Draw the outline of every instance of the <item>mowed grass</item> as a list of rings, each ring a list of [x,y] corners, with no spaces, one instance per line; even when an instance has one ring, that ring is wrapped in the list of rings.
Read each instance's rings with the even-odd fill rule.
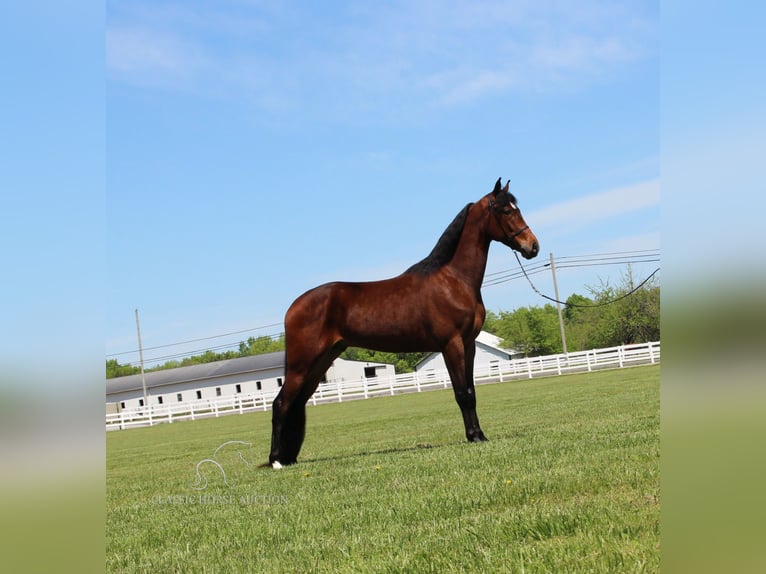
[[[464,441],[462,419],[450,390],[309,407],[306,439],[298,464],[279,471],[255,467],[267,459],[270,437],[270,413],[256,413],[107,433],[107,572],[554,572],[657,572],[659,568],[659,366],[478,386],[478,414],[489,443],[471,444]],[[196,466],[225,441],[250,441],[252,448],[237,443],[223,447],[215,457],[226,475],[210,462]],[[193,489],[207,479],[205,490]]]

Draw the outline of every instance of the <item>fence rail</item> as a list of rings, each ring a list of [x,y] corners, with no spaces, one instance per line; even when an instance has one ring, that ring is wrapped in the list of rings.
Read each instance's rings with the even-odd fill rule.
[[[571,353],[502,361],[475,370],[474,377],[476,384],[508,381],[633,366],[655,364],[660,362],[660,341],[648,343],[622,346]],[[170,405],[153,405],[106,415],[106,430],[115,430],[166,423],[258,411],[269,411],[278,390],[192,401]],[[312,405],[423,391],[450,387],[449,375],[446,370],[435,372],[405,373],[392,376],[324,383],[320,384],[309,401]]]

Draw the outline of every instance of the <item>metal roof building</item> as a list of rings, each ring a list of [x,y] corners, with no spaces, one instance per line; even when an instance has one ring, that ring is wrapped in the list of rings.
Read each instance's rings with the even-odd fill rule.
[[[225,360],[145,373],[148,405],[166,405],[238,395],[248,395],[260,393],[274,393],[282,386],[284,379],[284,351]],[[106,401],[108,410],[138,409],[144,406],[144,397],[141,374],[106,379]],[[383,375],[394,375],[393,365],[336,359],[327,373],[327,381],[346,380],[355,380]]]

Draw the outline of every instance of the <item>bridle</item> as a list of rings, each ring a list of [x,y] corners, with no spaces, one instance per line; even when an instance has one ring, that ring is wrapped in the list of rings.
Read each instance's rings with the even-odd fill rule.
[[[530,227],[527,225],[509,235],[504,229],[500,217],[500,212],[504,215],[508,215],[512,213],[514,209],[513,207],[502,207],[490,198],[489,201],[489,211],[494,215],[500,229],[504,236],[503,243],[508,246],[513,248],[511,241]]]

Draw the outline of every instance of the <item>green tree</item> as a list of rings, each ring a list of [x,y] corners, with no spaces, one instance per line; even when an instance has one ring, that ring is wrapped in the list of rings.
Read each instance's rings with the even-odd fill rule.
[[[485,331],[495,335],[499,336],[497,331],[501,322],[500,316],[496,313],[490,310],[486,310],[486,315],[485,322],[482,328]]]
[[[593,320],[594,310],[590,306],[594,305],[594,300],[579,294],[574,294],[567,298],[562,314],[564,319],[568,351],[581,351],[593,348],[592,341]]]
[[[633,277],[631,268],[628,267],[617,287],[603,282],[597,286],[587,286],[591,298],[575,294],[569,298],[564,312],[568,349],[574,351],[603,347],[610,347],[625,344],[646,342],[660,339],[659,303],[660,289],[654,282],[650,282],[638,289]]]
[[[562,312],[565,320],[573,323],[582,322],[587,313],[587,308],[593,305],[593,300],[584,296],[577,294],[572,294],[566,301],[565,306]]]
[[[140,368],[129,365],[122,365],[115,359],[106,360],[106,377],[107,379],[131,375],[140,372]]]
[[[268,336],[250,337],[246,341],[239,344],[239,356],[246,356],[264,354],[284,350],[285,344],[284,334],[281,334],[277,339]]]
[[[532,306],[519,308],[511,312],[501,311],[498,320],[493,323],[495,334],[503,339],[503,346],[523,352],[527,356],[536,356],[561,352],[562,348],[556,308],[548,303],[542,307]]]
[[[629,266],[616,287],[603,282],[597,287],[586,286],[590,296],[574,294],[568,298],[562,312],[569,351],[579,351],[589,349],[660,340],[660,287],[652,280],[628,296],[619,300],[637,287]],[[553,305],[547,304],[542,307],[537,306],[523,307],[511,312],[488,313],[485,329],[503,339],[505,346],[524,352],[528,356],[562,352],[557,311]]]
[[[596,302],[607,304],[589,310],[587,319],[591,327],[589,335],[591,347],[606,347],[659,340],[660,336],[660,288],[653,280],[632,293],[637,288],[629,265],[617,288],[603,283],[598,287],[588,287]]]

